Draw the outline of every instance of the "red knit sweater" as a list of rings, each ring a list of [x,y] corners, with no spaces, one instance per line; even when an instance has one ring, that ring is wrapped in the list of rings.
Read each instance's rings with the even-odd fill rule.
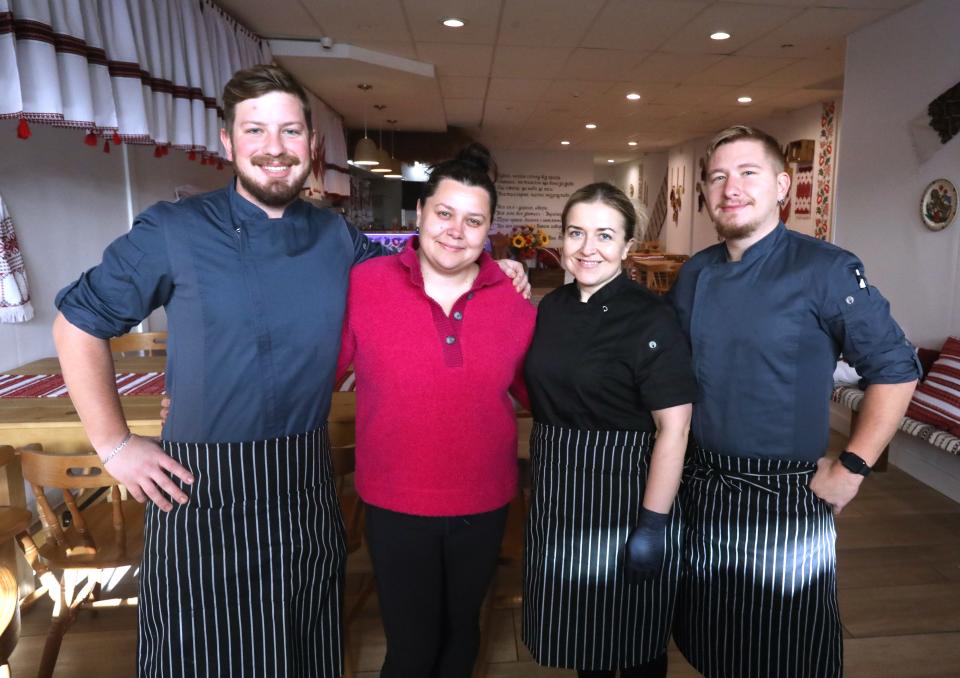
[[[509,502],[516,490],[516,426],[509,390],[526,402],[521,366],[534,329],[535,308],[514,291],[512,284],[486,252],[479,258],[480,271],[470,292],[458,300],[448,316],[425,292],[416,249],[415,237],[400,255],[372,259],[352,269],[338,370],[340,374],[353,362],[356,378],[356,487],[363,501],[393,511],[426,516],[463,515],[493,510]]]

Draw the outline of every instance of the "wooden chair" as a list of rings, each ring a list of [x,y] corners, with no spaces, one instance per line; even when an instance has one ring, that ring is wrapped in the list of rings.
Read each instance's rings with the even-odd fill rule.
[[[492,251],[491,256],[495,259],[506,259],[510,257],[510,238],[508,235],[501,233],[494,233],[489,235],[491,243]]]
[[[638,241],[634,247],[634,253],[651,253],[662,252],[662,244],[657,240],[651,240],[647,241]]]
[[[678,276],[679,270],[682,264],[674,261],[664,261],[666,262],[655,264],[650,264],[646,266],[646,276],[645,285],[651,291],[661,295],[666,294],[670,289]]]
[[[344,619],[344,678],[353,678],[356,674],[356,659],[352,639],[351,628],[375,589],[375,582],[369,562],[359,563],[366,554],[362,551],[364,526],[364,505],[353,486],[351,477],[355,471],[355,429],[353,424],[331,422],[329,426],[333,472],[346,530],[346,551],[352,574],[359,574],[357,594],[346,608]]]
[[[143,549],[144,507],[132,499],[122,499],[119,484],[108,473],[95,453],[58,454],[45,452],[35,446],[20,450],[23,475],[36,496],[38,513],[43,527],[37,535],[22,534],[20,540],[26,558],[54,603],[51,623],[38,672],[38,678],[48,678],[53,674],[63,637],[80,609],[133,604],[135,599],[101,599],[101,586],[116,576],[118,568],[139,566]],[[63,524],[44,494],[48,487],[62,490],[65,507],[71,518],[69,526]],[[81,511],[73,491],[92,490],[109,487],[109,501],[97,501]]]
[[[0,678],[8,678],[10,674],[8,661],[19,639],[20,626],[19,588],[15,575],[6,566],[0,566]],[[32,520],[32,515],[26,509],[8,506],[0,506],[0,543],[5,543],[27,530]],[[14,460],[16,455],[15,450],[9,446],[0,446],[0,466],[5,466]]]
[[[110,339],[110,349],[112,353],[122,353],[138,351],[151,351],[166,350],[168,333],[166,332],[132,332],[121,336]]]

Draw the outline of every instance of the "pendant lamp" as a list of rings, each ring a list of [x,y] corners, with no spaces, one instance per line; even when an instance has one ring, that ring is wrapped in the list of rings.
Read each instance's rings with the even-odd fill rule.
[[[391,171],[383,176],[389,179],[402,179],[402,168],[400,160],[395,158],[395,126],[398,120],[392,119],[387,121],[391,126],[391,146],[390,163]]]
[[[379,137],[380,145],[376,155],[379,164],[371,169],[372,172],[380,174],[389,174],[392,170],[390,163],[390,157],[387,153],[383,145],[382,132],[382,127],[379,132]]]
[[[364,104],[364,137],[357,144],[355,148],[353,163],[357,165],[368,167],[375,166],[379,164],[378,150],[376,144],[367,137],[367,130],[366,107]],[[372,85],[361,83],[356,86],[364,92],[366,92],[372,89]]]

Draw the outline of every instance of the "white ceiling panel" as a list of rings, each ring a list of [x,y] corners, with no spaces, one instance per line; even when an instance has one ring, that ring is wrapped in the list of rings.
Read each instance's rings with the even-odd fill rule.
[[[735,0],[740,4],[755,5],[773,5],[797,7],[809,7],[824,6],[846,8],[897,10],[916,3],[921,0]],[[719,4],[723,4],[728,0],[719,0]]]
[[[496,49],[492,71],[494,77],[517,78],[551,79],[559,76],[564,64],[573,49],[566,47],[539,47],[503,46]]]
[[[505,127],[515,128],[522,127],[533,113],[535,103],[531,102],[499,101],[488,99],[484,109],[482,125],[488,127],[500,128]]]
[[[583,43],[587,47],[643,51],[654,51],[664,43],[680,28],[711,3],[700,0],[611,0],[600,14]]]
[[[481,77],[442,76],[438,78],[441,93],[444,98],[481,98],[485,97],[490,78]]]
[[[606,0],[579,0],[579,2],[557,2],[557,0],[505,0],[498,43],[502,45],[573,47],[579,45],[586,31],[599,13]]]
[[[535,102],[540,101],[552,82],[548,79],[502,78],[490,78],[487,95],[489,99],[502,100],[525,101]]]
[[[684,26],[672,36],[668,43],[661,47],[662,51],[673,53],[697,53],[731,54],[791,20],[802,12],[802,8],[781,6],[755,6],[736,3],[719,3],[709,7]],[[718,30],[730,34],[731,38],[721,41],[713,40],[709,36]]]
[[[764,87],[783,87],[804,88],[843,76],[844,72],[842,59],[802,59],[749,84]]]
[[[494,50],[493,45],[466,45],[439,43],[427,43],[421,42],[416,45],[419,59],[434,64],[438,76],[455,76],[484,77],[489,76]]]
[[[569,79],[559,79],[552,81],[543,95],[542,100],[559,103],[565,103],[580,102],[581,107],[585,101],[597,98],[607,92],[615,84],[611,82]]]
[[[641,83],[679,83],[695,75],[723,59],[722,55],[706,54],[669,54],[662,52],[656,52],[649,55],[635,67],[630,79]]]
[[[561,75],[566,78],[582,80],[599,81],[619,81],[630,79],[636,68],[648,54],[641,52],[626,52],[622,50],[591,48],[580,48],[573,51],[562,70]]]
[[[485,0],[401,0],[414,40],[418,42],[434,42],[464,44],[492,44],[496,37],[501,3]],[[462,19],[467,23],[463,28],[455,29],[448,28],[441,23],[443,19],[452,17]]]
[[[842,50],[846,36],[856,30],[874,22],[886,14],[883,10],[846,9],[829,7],[808,8],[795,18],[779,28],[739,50],[738,54],[749,56],[797,56],[825,58],[824,52],[830,50]],[[784,48],[785,44],[793,47]]]
[[[355,43],[362,40],[378,42],[407,42],[411,40],[402,8],[399,0],[324,0],[320,1],[300,2],[322,26],[327,36],[340,43]],[[260,2],[265,11],[273,12],[290,3],[275,0],[271,2]]]
[[[756,80],[780,70],[796,62],[796,60],[789,58],[728,56],[700,72],[685,79],[683,84],[722,85],[742,85]]]
[[[350,44],[370,50],[413,60],[419,60],[415,44],[411,41],[406,42],[394,41],[382,41],[362,39],[358,39],[351,42]]]
[[[628,137],[641,141],[635,152],[657,149],[711,132],[735,121],[754,120],[841,96],[844,44],[849,34],[918,0],[270,0],[214,0],[252,30],[267,38],[329,38],[379,52],[433,64],[436,77],[418,76],[400,70],[402,63],[376,65],[349,59],[277,57],[301,82],[343,115],[349,128],[362,128],[365,113],[372,128],[387,118],[398,119],[397,129],[441,131],[452,125],[469,129],[481,139],[493,139],[499,147],[558,149],[561,137],[572,141],[571,149],[622,153]],[[468,21],[459,31],[441,26],[440,19],[453,15]],[[708,41],[708,33],[722,28],[734,36],[723,42]],[[738,95],[752,95],[754,103],[744,106],[734,102]],[[359,81],[375,85],[367,96],[355,87]],[[627,91],[639,91],[639,103],[625,100]],[[584,130],[587,120],[599,123],[598,131]],[[382,114],[372,110],[374,102],[388,106]]]
[[[451,126],[466,127],[475,127],[479,125],[482,119],[484,99],[480,98],[473,99],[461,98],[446,98],[442,101],[446,112],[447,121]]]

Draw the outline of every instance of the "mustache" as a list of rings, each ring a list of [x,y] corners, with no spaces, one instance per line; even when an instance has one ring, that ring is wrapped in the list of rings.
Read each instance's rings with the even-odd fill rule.
[[[261,166],[271,164],[278,162],[282,164],[294,166],[301,163],[300,159],[295,155],[287,153],[282,153],[278,155],[261,155],[253,156],[250,161],[253,166]]]

